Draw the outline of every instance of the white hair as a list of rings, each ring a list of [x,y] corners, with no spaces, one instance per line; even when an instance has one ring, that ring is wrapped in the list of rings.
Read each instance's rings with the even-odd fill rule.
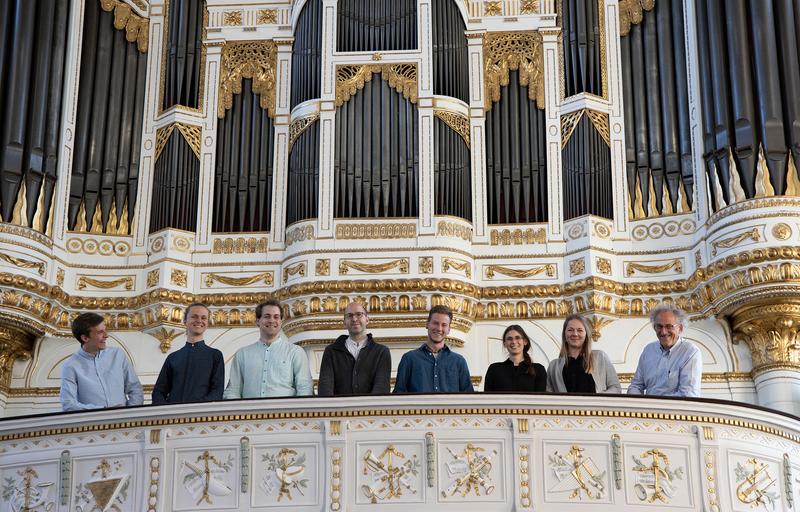
[[[674,315],[680,325],[685,329],[688,327],[688,316],[683,310],[672,304],[668,303],[661,303],[650,312],[650,320],[651,324],[655,324],[655,320],[660,313],[670,312]]]

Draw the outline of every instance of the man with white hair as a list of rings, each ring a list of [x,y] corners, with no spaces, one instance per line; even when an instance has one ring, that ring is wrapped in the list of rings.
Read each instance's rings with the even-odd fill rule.
[[[686,397],[700,397],[702,370],[702,360],[700,350],[693,344],[682,337],[688,317],[682,310],[670,304],[658,305],[651,313],[650,320],[659,340],[646,345],[640,356],[636,371],[627,392],[629,394],[639,394]]]

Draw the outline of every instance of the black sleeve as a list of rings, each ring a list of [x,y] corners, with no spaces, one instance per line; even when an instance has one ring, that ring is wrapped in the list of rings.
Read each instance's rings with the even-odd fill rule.
[[[496,379],[497,367],[496,363],[492,363],[489,367],[485,376],[484,381],[484,391],[486,392],[497,391]]]
[[[536,371],[534,387],[535,387],[534,391],[538,392],[542,392],[546,391],[547,372],[543,365],[534,362],[535,366],[535,371]]]
[[[172,368],[171,363],[172,355],[169,355],[163,364],[152,392],[152,404],[162,404],[168,402],[172,387]]]
[[[212,373],[210,377],[209,388],[209,392],[203,399],[207,401],[215,401],[222,400],[224,388],[224,359],[222,353],[218,350],[214,348],[213,358]]]
[[[330,348],[330,344],[324,351],[320,367],[320,371],[317,392],[318,396],[334,396],[334,375],[332,357]]]
[[[376,371],[371,394],[390,394],[391,356],[389,349],[384,346],[382,346],[376,362]]]

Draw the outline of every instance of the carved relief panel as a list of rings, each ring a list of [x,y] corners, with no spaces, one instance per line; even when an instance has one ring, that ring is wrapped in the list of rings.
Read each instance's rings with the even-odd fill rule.
[[[258,446],[254,448],[252,460],[253,468],[253,476],[251,502],[251,507],[289,507],[293,509],[303,506],[318,506],[320,501],[320,493],[324,486],[322,482],[322,468],[319,462],[319,446],[314,444],[285,444]]]
[[[239,474],[235,449],[214,448],[210,449],[200,449],[178,450],[174,451],[173,486],[173,511],[185,511],[229,509],[237,509],[239,493],[237,491]]]
[[[625,444],[623,448],[625,469],[625,500],[628,505],[651,506],[655,509],[666,506],[678,508],[692,508],[694,504],[692,489],[693,476],[692,472],[694,467],[689,459],[688,447],[660,444]]]

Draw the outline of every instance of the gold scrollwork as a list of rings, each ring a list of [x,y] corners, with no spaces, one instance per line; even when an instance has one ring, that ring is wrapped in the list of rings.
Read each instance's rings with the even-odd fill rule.
[[[242,11],[228,11],[223,13],[223,24],[226,26],[241,26],[243,22],[243,15]]]
[[[605,113],[587,109],[586,114],[592,124],[601,136],[606,144],[610,146],[609,117],[608,113]]]
[[[678,258],[662,264],[653,265],[636,262],[628,262],[625,268],[626,276],[630,277],[637,271],[649,274],[659,274],[673,268],[678,273],[683,272],[683,266],[682,259]]]
[[[484,16],[500,16],[502,13],[502,0],[489,0],[484,2]]]
[[[267,271],[248,277],[234,277],[213,273],[209,273],[205,275],[204,280],[206,286],[211,287],[216,282],[235,287],[248,286],[257,283],[262,283],[267,286],[272,286],[274,282],[274,275],[272,271]]]
[[[339,273],[345,275],[351,269],[370,274],[379,274],[397,268],[400,273],[408,273],[409,269],[409,263],[408,258],[399,258],[388,262],[372,264],[350,260],[341,260],[339,264]]]
[[[566,146],[583,116],[586,115],[594,127],[601,136],[606,144],[610,146],[609,118],[607,113],[603,113],[588,109],[582,109],[577,111],[571,112],[566,114],[561,117],[561,145],[562,149]]]
[[[472,241],[473,229],[471,226],[465,226],[456,222],[440,221],[437,225],[437,235],[460,238],[466,241]]]
[[[276,24],[277,22],[277,10],[273,9],[261,9],[257,11],[257,25]]]
[[[546,242],[546,231],[542,228],[534,230],[533,228],[521,229],[506,229],[494,229],[490,230],[490,245],[518,245],[540,243]]]
[[[301,134],[311,126],[315,122],[319,119],[319,113],[315,113],[310,115],[302,117],[292,121],[289,128],[289,134],[288,151],[291,153],[294,144]]]
[[[403,63],[399,64],[379,64],[347,65],[337,66],[336,89],[336,96],[335,103],[337,107],[348,101],[358,90],[363,89],[365,83],[373,79],[373,73],[380,73],[382,79],[387,80],[390,86],[412,102],[416,103],[418,94],[417,89],[417,69],[416,64]]]
[[[419,272],[422,274],[433,274],[433,257],[419,257],[418,264]]]
[[[315,274],[318,276],[326,276],[330,275],[330,259],[317,259],[315,265]]]
[[[754,372],[759,373],[776,365],[800,367],[800,346],[797,342],[800,337],[800,302],[794,301],[787,304],[773,304],[752,306],[741,308],[733,313],[731,322],[734,341],[743,341],[750,349],[753,361]]]
[[[448,272],[451,268],[455,270],[464,272],[466,278],[471,278],[471,264],[466,261],[459,261],[445,256],[442,260],[442,272]]]
[[[519,70],[519,82],[521,86],[527,86],[529,99],[534,100],[539,109],[545,109],[545,101],[543,72],[544,66],[542,38],[541,34],[537,32],[490,32],[485,35],[484,40],[485,110],[490,110],[495,102],[499,101],[501,87],[509,84],[509,72],[513,70]]]
[[[162,353],[168,353],[171,347],[172,341],[180,335],[182,331],[180,330],[167,329],[163,327],[157,330],[149,333],[159,341],[159,347]]]
[[[253,78],[252,92],[260,96],[260,106],[265,109],[270,117],[274,117],[276,89],[276,79],[277,45],[272,41],[247,41],[245,42],[226,42],[222,49],[219,94],[218,117],[223,118],[225,114],[233,105],[233,95],[242,93],[242,78]]]
[[[80,290],[86,289],[87,286],[91,286],[95,288],[106,289],[111,289],[121,285],[124,285],[125,290],[133,290],[134,284],[134,279],[132,276],[128,276],[108,281],[105,281],[87,276],[79,276],[76,288]]]
[[[287,282],[290,276],[297,275],[301,277],[304,277],[306,273],[306,262],[300,262],[294,265],[284,268],[283,273],[283,280],[284,284]]]
[[[188,272],[184,270],[176,269],[171,269],[170,280],[171,284],[182,287],[186,287],[188,280]]]
[[[102,9],[107,12],[114,11],[114,27],[119,30],[125,30],[127,42],[136,42],[138,50],[143,53],[148,52],[149,36],[149,20],[138,15],[125,2],[117,0],[100,0],[100,4]]]
[[[28,269],[36,269],[38,273],[42,276],[45,274],[45,270],[46,266],[44,262],[40,262],[19,258],[0,252],[0,259],[1,259],[19,268]]]
[[[649,11],[653,9],[655,5],[655,0],[620,0],[619,4],[620,28],[620,36],[627,36],[632,25],[641,23],[643,17],[644,11]]]
[[[244,254],[267,253],[267,238],[246,238],[240,237],[238,238],[218,238],[213,241],[212,254]]]
[[[539,4],[538,0],[522,0],[520,4],[520,14],[526,15],[527,14],[537,14],[539,11]]]
[[[578,258],[570,261],[569,263],[570,273],[570,277],[574,277],[574,276],[583,274],[585,271],[585,258]]]
[[[546,265],[535,266],[529,269],[518,269],[497,265],[488,265],[486,268],[486,275],[487,279],[494,279],[495,275],[498,274],[504,275],[510,277],[522,279],[532,277],[542,273],[544,273],[549,277],[555,276],[556,266],[553,264],[544,264]]]
[[[712,256],[715,256],[720,248],[726,249],[734,246],[749,238],[754,242],[760,242],[760,234],[758,228],[751,228],[753,229],[740,233],[740,234],[712,242]]]
[[[160,273],[159,269],[155,269],[148,272],[147,277],[147,287],[150,288],[157,286],[160,278]]]
[[[434,109],[434,115],[450,127],[454,131],[460,135],[468,147],[470,147],[470,122],[467,116],[457,113],[440,109]]]
[[[412,238],[416,238],[416,224],[411,223],[405,224],[385,224],[337,224],[335,235],[336,239],[389,239]]]
[[[288,247],[294,243],[302,241],[311,240],[314,238],[314,229],[313,225],[306,225],[291,229],[287,232],[286,237],[286,243]]]

